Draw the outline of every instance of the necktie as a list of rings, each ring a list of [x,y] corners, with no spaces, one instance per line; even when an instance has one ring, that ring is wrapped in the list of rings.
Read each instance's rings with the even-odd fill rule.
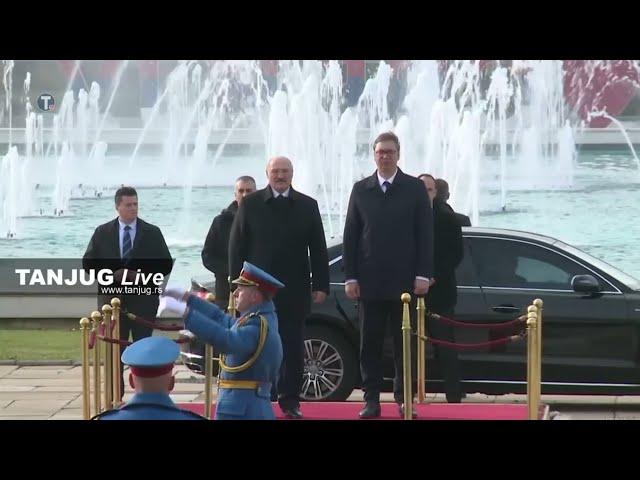
[[[282,195],[280,195],[274,198],[276,208],[280,209],[284,208],[287,204],[287,198]]]
[[[386,193],[391,185],[390,182],[386,181],[384,181],[382,185],[383,185],[383,192]]]
[[[124,231],[122,251],[122,258],[124,259],[128,258],[131,252],[132,246],[131,236],[130,233],[131,227],[127,225],[127,226],[124,227]]]

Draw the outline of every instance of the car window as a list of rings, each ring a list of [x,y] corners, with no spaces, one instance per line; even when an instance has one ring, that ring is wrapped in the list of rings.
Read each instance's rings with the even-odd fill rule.
[[[572,277],[571,273],[564,270],[550,263],[533,258],[523,256],[519,256],[517,262],[516,275],[525,279],[527,283],[543,283],[547,282],[556,285],[569,285]]]
[[[591,272],[570,259],[543,247],[531,243],[508,239],[488,238],[473,238],[474,263],[483,286],[494,287],[528,288],[545,289],[571,290],[571,280],[574,275],[590,274]]]

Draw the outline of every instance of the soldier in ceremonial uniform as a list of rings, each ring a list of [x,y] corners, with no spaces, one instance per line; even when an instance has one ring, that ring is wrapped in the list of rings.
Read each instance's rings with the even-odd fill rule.
[[[117,409],[109,410],[97,415],[92,419],[109,420],[206,420],[206,418],[191,412],[178,408],[168,394],[174,387],[175,378],[172,373],[175,360],[179,357],[180,348],[174,341],[165,337],[155,337],[151,336],[137,341],[125,349],[121,357],[122,362],[130,367],[129,383],[136,393],[126,404]]]
[[[222,354],[220,365],[219,395],[216,408],[215,419],[235,420],[248,419],[259,420],[276,419],[270,399],[272,385],[276,382],[283,356],[282,344],[278,331],[278,319],[272,299],[278,290],[284,286],[279,280],[248,262],[244,262],[240,277],[231,282],[239,286],[234,292],[237,308],[242,315],[238,319],[226,314],[217,306],[179,288],[168,288],[161,298],[159,313],[167,310],[183,315],[185,319],[185,327]]]

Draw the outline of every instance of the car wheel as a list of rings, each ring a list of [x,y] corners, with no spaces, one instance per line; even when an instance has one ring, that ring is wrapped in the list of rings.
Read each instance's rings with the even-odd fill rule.
[[[349,397],[355,386],[357,379],[357,370],[358,366],[356,353],[346,340],[339,330],[323,326],[311,325],[306,329],[304,344],[304,363],[303,384],[301,394],[302,399],[308,401],[344,401]]]

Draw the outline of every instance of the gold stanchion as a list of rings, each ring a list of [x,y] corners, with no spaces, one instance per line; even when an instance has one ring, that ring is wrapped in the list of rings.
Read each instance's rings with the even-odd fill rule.
[[[212,401],[212,372],[213,352],[212,345],[207,343],[205,346],[205,359],[204,357],[205,365],[205,417],[211,419]]]
[[[425,313],[426,309],[424,296],[417,299],[417,331],[418,335],[417,344],[417,403],[425,403],[426,395],[426,340],[423,338],[426,337],[426,326]]]
[[[82,360],[82,389],[83,411],[83,418],[87,421],[90,417],[90,376],[89,353],[89,328],[90,322],[88,318],[84,317],[80,321],[81,338],[82,346],[81,344]]]
[[[532,305],[528,308],[527,323],[527,385],[528,407],[528,416],[530,420],[534,420],[538,419],[539,401],[539,393],[538,395],[539,383],[537,369],[537,308]]]
[[[113,362],[114,380],[113,384],[114,394],[113,403],[114,407],[120,406],[123,394],[121,391],[121,383],[122,375],[120,357],[121,359],[121,351],[122,347],[120,345],[116,344],[113,349]],[[114,322],[114,338],[120,340],[120,310],[121,302],[119,298],[113,298],[110,303],[113,310],[112,315],[112,322]]]
[[[101,414],[101,357],[100,353],[101,349],[101,343],[98,337],[100,323],[102,316],[97,310],[91,313],[92,326],[95,337],[95,342],[93,348],[93,361],[94,375],[93,379],[94,391],[94,414]]]
[[[205,417],[211,419],[212,403],[213,370],[213,361],[215,360],[219,361],[219,357],[213,358],[213,346],[209,344],[205,344],[205,357],[204,355],[205,369]],[[214,303],[216,298],[213,293],[207,293],[205,300]],[[217,385],[219,385],[219,373],[218,376],[218,380]]]
[[[412,396],[411,362],[411,347],[410,343],[411,339],[411,330],[409,304],[411,300],[411,295],[408,293],[403,293],[401,299],[404,304],[403,307],[402,333],[403,345],[403,364],[404,420],[412,420],[412,409],[413,407]]]
[[[113,350],[112,345],[109,341],[105,341],[105,368],[104,372],[105,376],[104,399],[105,409],[108,410],[113,408],[113,381],[114,377],[113,372]],[[107,340],[112,338],[111,331],[111,321],[112,307],[106,303],[102,308],[103,316],[104,336]]]
[[[533,303],[536,308],[537,306],[537,349],[536,347],[537,355],[537,368],[538,376],[537,380],[538,384],[538,398],[539,404],[541,404],[542,384],[542,358],[543,328],[542,321],[543,299],[535,299]]]

